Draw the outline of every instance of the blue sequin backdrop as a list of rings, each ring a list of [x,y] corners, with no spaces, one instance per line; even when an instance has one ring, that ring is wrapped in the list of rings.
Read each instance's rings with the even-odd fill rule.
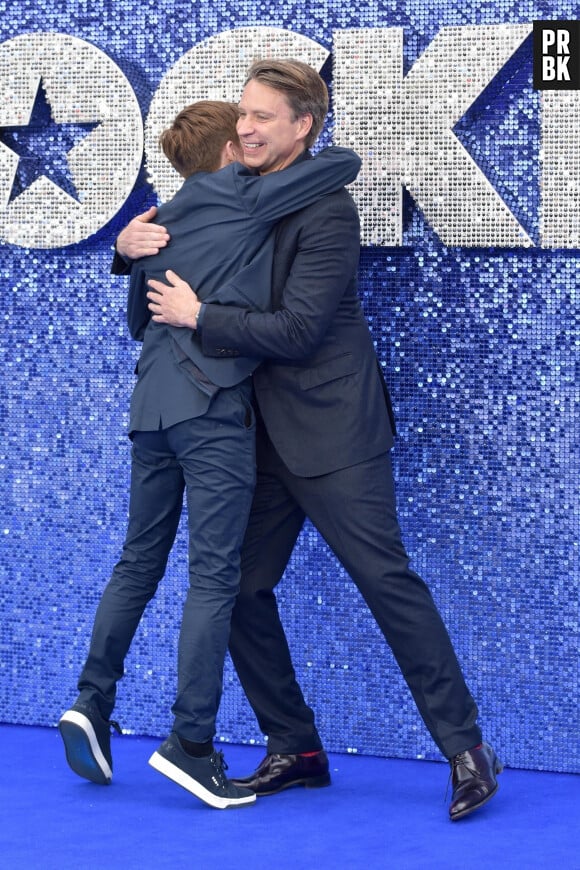
[[[415,568],[425,577],[444,616],[480,710],[485,734],[511,766],[579,772],[577,739],[579,680],[578,467],[578,250],[445,248],[409,196],[404,202],[404,246],[362,248],[360,294],[395,403],[400,434],[394,452],[401,522]],[[75,697],[77,675],[86,654],[94,610],[123,540],[127,507],[129,460],[127,412],[138,348],[128,338],[124,320],[126,283],[108,274],[114,238],[130,218],[157,200],[142,171],[125,203],[103,228],[79,243],[46,250],[1,243],[1,467],[0,716],[7,722],[52,725]],[[406,66],[410,66],[442,26],[532,22],[536,19],[574,19],[578,7],[571,2],[387,0],[345,5],[337,0],[273,4],[223,0],[193,5],[182,0],[90,0],[58,10],[53,2],[0,2],[0,42],[39,31],[74,35],[97,46],[122,69],[137,96],[143,116],[164,73],[199,41],[234,27],[264,25],[294,30],[332,50],[332,32],[345,27],[404,27]],[[387,648],[353,585],[311,526],[306,525],[278,595],[299,677],[328,750],[403,757],[439,758]],[[456,131],[533,239],[538,232],[538,121],[530,60],[520,64],[518,97],[497,95],[476,103]],[[182,529],[156,600],[150,605],[127,660],[115,715],[127,731],[165,736],[171,721],[177,634],[186,578],[186,544]],[[261,743],[262,738],[228,661],[218,731],[219,741]],[[499,147],[495,132],[501,124],[507,143],[525,139],[527,148]],[[580,132],[562,130],[562,150],[568,137]]]

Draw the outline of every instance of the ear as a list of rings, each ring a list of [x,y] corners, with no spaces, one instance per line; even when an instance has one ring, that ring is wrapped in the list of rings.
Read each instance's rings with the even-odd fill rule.
[[[229,164],[235,162],[241,162],[242,156],[241,151],[232,140],[229,140],[224,146],[221,153],[221,164],[220,168],[223,168]]]
[[[313,118],[312,114],[308,113],[298,118],[299,123],[298,134],[298,139],[302,140],[307,137],[310,132],[312,128],[313,122]]]

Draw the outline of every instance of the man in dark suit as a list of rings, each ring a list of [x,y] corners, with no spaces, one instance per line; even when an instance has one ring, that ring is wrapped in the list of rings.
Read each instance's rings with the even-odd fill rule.
[[[274,595],[306,516],[312,521],[359,588],[393,652],[429,732],[451,766],[453,787],[450,818],[459,819],[481,806],[495,794],[501,765],[492,748],[483,742],[474,701],[466,685],[447,632],[425,582],[410,569],[398,522],[390,454],[394,432],[391,406],[358,297],[356,279],[360,238],[357,212],[347,191],[341,190],[283,220],[277,228],[273,275],[273,312],[259,313],[240,308],[200,303],[187,284],[174,277],[168,286],[153,280],[149,299],[154,321],[198,329],[204,353],[216,358],[247,354],[264,359],[253,376],[257,417],[257,484],[242,552],[242,584],[232,617],[230,651],[244,689],[267,739],[267,755],[252,776],[236,781],[263,796],[293,785],[322,786],[330,783],[328,762],[310,710],[297,682]],[[297,62],[264,60],[251,67],[240,103],[239,133],[246,162],[263,174],[283,168],[289,164],[288,121],[281,110],[289,104],[296,113],[312,79]],[[161,228],[151,229],[143,220],[130,231],[124,242],[134,253],[167,243]],[[306,152],[294,159],[309,159]]]
[[[328,148],[313,161],[294,165],[288,172],[259,176],[242,165],[236,127],[239,112],[234,104],[202,100],[182,110],[161,138],[163,150],[185,179],[173,199],[159,208],[159,217],[172,231],[172,245],[152,257],[132,263],[127,322],[133,337],[143,341],[130,413],[132,452],[129,522],[122,555],[102,596],[96,614],[88,657],[79,679],[77,700],[58,722],[69,764],[78,775],[104,785],[113,778],[108,726],[127,652],[144,611],[162,577],[176,534],[185,494],[188,508],[189,550],[189,586],[184,605],[178,648],[178,675],[172,732],[150,759],[151,766],[215,808],[255,803],[255,792],[227,781],[222,755],[213,744],[232,609],[239,584],[241,548],[255,482],[255,432],[249,375],[258,361],[239,356],[217,359],[203,357],[194,332],[152,321],[146,298],[148,276],[164,276],[169,264],[187,274],[193,263],[202,298],[224,302],[250,302],[259,309],[269,308],[275,221],[355,179],[361,160],[350,149]],[[302,151],[302,140],[309,136],[313,118],[307,111],[290,125],[296,155]],[[219,287],[230,281],[224,294]]]

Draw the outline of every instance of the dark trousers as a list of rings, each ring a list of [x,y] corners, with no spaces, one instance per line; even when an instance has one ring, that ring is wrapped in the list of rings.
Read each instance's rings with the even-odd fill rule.
[[[223,667],[230,627],[231,612],[239,586],[240,566],[239,551],[245,530],[255,482],[255,428],[248,384],[218,392],[206,415],[183,422],[162,431],[134,433],[128,530],[121,557],[104,591],[96,613],[89,654],[79,681],[80,700],[95,703],[104,717],[109,719],[115,702],[117,681],[123,676],[125,658],[147,603],[151,600],[164,573],[182,511],[184,489],[186,493],[189,534],[189,581],[179,638],[177,696],[172,709],[175,717],[174,730],[181,736],[194,742],[207,742],[215,735],[215,720],[221,696]]]
[[[478,709],[467,687],[448,634],[426,584],[411,568],[402,540],[397,516],[391,460],[388,453],[343,470],[313,478],[298,478],[285,467],[261,428],[258,440],[258,479],[242,554],[241,589],[232,615],[230,652],[242,684],[268,743],[269,753],[300,753],[322,748],[312,710],[307,706],[296,678],[273,591],[283,573],[305,518],[309,517],[359,588],[395,657],[426,726],[443,755],[449,758],[480,743],[482,734],[476,723]]]

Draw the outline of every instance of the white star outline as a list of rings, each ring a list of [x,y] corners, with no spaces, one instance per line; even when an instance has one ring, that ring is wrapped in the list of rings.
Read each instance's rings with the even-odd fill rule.
[[[79,197],[78,202],[46,176],[41,176],[9,203],[10,194],[17,171],[19,156],[0,142],[0,240],[27,248],[58,248],[81,241],[93,234],[108,222],[125,202],[139,173],[143,150],[143,127],[139,105],[130,84],[118,66],[103,52],[85,41],[68,35],[43,32],[21,35],[0,45],[0,127],[26,126],[30,119],[41,78],[55,124],[98,123],[97,127],[73,147],[67,154],[67,160]]]

